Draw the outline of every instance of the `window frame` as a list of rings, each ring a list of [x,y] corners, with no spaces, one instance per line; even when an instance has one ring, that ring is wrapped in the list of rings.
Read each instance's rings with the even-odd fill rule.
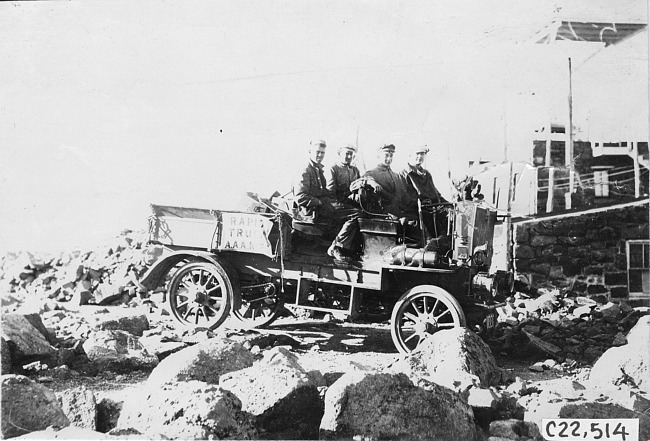
[[[645,248],[648,247],[650,256],[650,240],[646,239],[640,239],[636,240],[630,240],[626,241],[626,257],[627,275],[628,295],[630,299],[650,299],[650,281],[647,287],[642,284],[641,291],[632,291],[630,283],[630,271],[647,271],[648,273],[647,280],[650,280],[650,259],[646,258]],[[635,266],[631,267],[630,250],[632,245],[641,245],[642,249],[642,262],[640,267]],[[646,291],[643,291],[645,287]]]
[[[594,196],[597,198],[605,198],[609,197],[610,192],[610,188],[609,171],[611,167],[605,167],[601,168],[593,168],[593,176]],[[605,179],[596,178],[599,177],[604,177]]]

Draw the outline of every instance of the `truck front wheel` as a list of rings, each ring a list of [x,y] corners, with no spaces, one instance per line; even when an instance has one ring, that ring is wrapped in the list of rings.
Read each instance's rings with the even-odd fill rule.
[[[400,353],[410,353],[419,346],[424,339],[440,330],[466,326],[465,316],[459,303],[454,297],[442,288],[431,285],[420,285],[405,292],[394,306],[391,317],[391,334],[394,344]]]
[[[225,321],[230,311],[234,290],[233,284],[224,268],[215,263],[203,262],[190,262],[178,269],[170,281],[168,292],[168,300],[172,315],[181,325],[192,328],[202,327],[209,329],[215,329]]]

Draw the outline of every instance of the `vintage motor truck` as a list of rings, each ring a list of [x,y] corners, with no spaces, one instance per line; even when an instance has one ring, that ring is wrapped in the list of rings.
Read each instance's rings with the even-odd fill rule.
[[[218,328],[228,317],[240,327],[260,327],[270,324],[282,311],[284,304],[304,309],[342,314],[354,319],[370,311],[390,313],[391,335],[397,350],[405,353],[414,350],[423,339],[439,330],[455,327],[467,327],[479,333],[489,332],[496,322],[496,309],[512,290],[513,276],[507,271],[490,271],[496,212],[479,202],[466,201],[421,208],[420,215],[445,215],[447,229],[438,238],[409,237],[403,224],[384,215],[367,213],[359,219],[363,251],[359,262],[352,264],[334,260],[325,253],[330,240],[325,226],[297,219],[291,201],[278,197],[264,200],[250,193],[253,202],[245,211],[232,211],[153,205],[150,220],[150,242],[164,245],[168,252],[149,269],[140,282],[149,289],[165,287],[169,309],[177,322],[190,327]]]

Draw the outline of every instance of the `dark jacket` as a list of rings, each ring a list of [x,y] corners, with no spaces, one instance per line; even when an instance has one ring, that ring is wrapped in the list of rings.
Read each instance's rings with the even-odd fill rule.
[[[334,196],[337,202],[350,204],[355,202],[351,198],[350,184],[354,181],[360,178],[360,173],[357,167],[343,164],[337,164],[330,167],[327,176],[327,188]]]
[[[372,177],[382,188],[381,192],[378,194],[381,207],[383,212],[393,214],[397,216],[401,216],[401,211],[399,208],[399,203],[403,191],[400,176],[396,173],[388,166],[381,164],[365,173],[364,176]]]
[[[314,218],[316,214],[316,209],[321,206],[332,202],[332,193],[327,189],[326,180],[323,171],[323,165],[310,161],[302,171],[300,175],[299,181],[295,183],[293,187],[294,199],[300,210],[300,214],[304,217]]]
[[[447,202],[441,195],[435,186],[430,172],[422,167],[418,167],[408,164],[406,168],[400,173],[400,178],[403,184],[404,189],[404,193],[401,199],[401,207],[403,211],[410,213],[417,212],[418,208],[417,201],[419,197],[423,202],[432,203],[442,203]]]

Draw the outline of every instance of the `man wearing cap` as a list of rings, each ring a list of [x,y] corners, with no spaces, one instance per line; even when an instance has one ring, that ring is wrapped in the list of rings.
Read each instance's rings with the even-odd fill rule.
[[[386,144],[378,149],[378,155],[379,163],[375,168],[368,171],[364,174],[364,177],[371,178],[374,183],[373,188],[381,213],[390,214],[401,218],[402,213],[399,207],[399,200],[402,192],[400,176],[391,169],[395,147],[393,144]]]
[[[350,256],[353,250],[353,243],[358,234],[359,229],[357,220],[358,216],[358,210],[338,204],[334,198],[334,194],[328,187],[322,164],[326,150],[326,143],[320,140],[310,142],[309,152],[310,161],[302,172],[299,182],[294,187],[294,196],[302,217],[313,220],[319,219],[339,224],[343,222],[341,229],[328,250],[328,254],[335,259],[346,262],[352,261]]]
[[[328,217],[335,211],[332,205],[333,199],[332,193],[327,189],[322,162],[325,156],[326,148],[326,143],[322,140],[315,140],[310,143],[308,151],[310,161],[302,171],[299,181],[295,184],[293,189],[295,200],[298,205],[301,217],[306,219],[315,220],[318,215]]]
[[[347,144],[338,149],[339,162],[335,165],[331,166],[326,176],[327,180],[327,188],[334,196],[337,202],[346,205],[356,205],[353,196],[351,188],[351,184],[360,178],[360,173],[358,168],[352,164],[354,158],[357,151],[356,145]]]
[[[404,190],[404,194],[401,201],[401,208],[409,218],[417,218],[418,214],[418,199],[424,205],[438,204],[447,202],[434,185],[431,173],[422,166],[429,151],[428,147],[424,145],[412,149],[407,166],[400,174]],[[426,227],[432,237],[436,237],[441,231],[441,226],[440,222],[436,222],[438,227],[434,226],[433,217],[431,213],[423,219]]]

